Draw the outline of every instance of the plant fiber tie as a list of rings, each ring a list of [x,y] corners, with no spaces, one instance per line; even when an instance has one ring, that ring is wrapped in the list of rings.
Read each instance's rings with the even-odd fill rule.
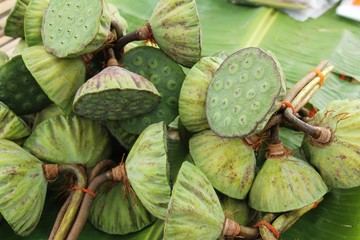
[[[321,87],[323,84],[325,80],[325,78],[323,74],[319,69],[315,68],[309,71],[312,72],[313,72],[317,74],[317,75],[320,79],[319,86]]]
[[[261,226],[262,225],[268,228],[274,235],[276,239],[278,239],[280,235],[278,231],[277,231],[275,227],[274,227],[269,223],[265,221],[261,221],[259,222],[252,227],[257,228]]]
[[[78,186],[74,186],[70,189],[75,190],[79,190],[90,195],[93,199],[97,196],[96,195],[92,190],[84,188],[85,187]]]
[[[286,106],[287,107],[291,108],[294,115],[296,112],[296,111],[294,107],[290,102],[286,101],[281,101],[280,103]]]

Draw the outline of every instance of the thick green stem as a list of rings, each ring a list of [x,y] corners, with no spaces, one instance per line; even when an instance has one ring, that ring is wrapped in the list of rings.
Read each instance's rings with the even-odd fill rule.
[[[54,240],[60,240],[65,239],[66,236],[69,230],[72,225],[74,218],[75,218],[84,195],[84,192],[80,191],[76,191],[72,193],[72,197],[68,207],[63,217],[60,225],[54,237]],[[77,186],[85,188],[87,183],[87,180],[85,171],[82,167],[75,165],[59,165],[59,173],[63,173],[68,172],[72,173],[76,176],[77,182]]]
[[[60,225],[66,212],[72,198],[72,194],[71,193],[64,203],[61,208],[57,215],[56,219],[49,237],[49,239],[54,239],[54,237],[59,228]]]

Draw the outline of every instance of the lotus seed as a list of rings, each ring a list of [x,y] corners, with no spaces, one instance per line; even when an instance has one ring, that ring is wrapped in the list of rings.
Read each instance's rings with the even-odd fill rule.
[[[246,123],[246,116],[240,116],[239,119],[239,124],[241,125],[245,125]]]
[[[253,58],[252,57],[248,57],[243,61],[242,66],[245,68],[250,68],[253,64]]]
[[[240,111],[240,106],[236,105],[233,107],[233,112],[232,110],[233,114],[237,115],[235,114],[238,114]]]
[[[227,98],[224,98],[221,103],[221,107],[222,109],[226,109],[228,105],[229,101]]]
[[[225,82],[225,89],[230,89],[233,84],[233,83],[232,79],[227,79]]]
[[[150,78],[150,81],[155,85],[159,84],[160,82],[160,76],[157,74],[152,74]]]
[[[167,100],[167,104],[170,106],[174,106],[177,105],[177,98],[172,96],[173,97],[169,97]]]
[[[168,67],[166,66],[162,68],[162,71],[165,76],[166,76],[170,75],[171,71],[172,70]]]
[[[251,89],[247,92],[246,96],[249,100],[250,99],[254,97],[255,97],[256,94],[254,89]]]
[[[221,90],[222,88],[222,81],[221,80],[217,80],[214,84],[214,89],[217,90]]]
[[[248,73],[244,72],[243,71],[240,75],[240,77],[239,81],[242,82],[246,82],[248,79]]]
[[[146,125],[150,125],[151,123],[151,118],[147,117],[145,117],[141,119],[142,124]]]
[[[231,118],[230,117],[226,117],[224,121],[224,125],[225,127],[229,126],[231,122]]]
[[[213,122],[218,122],[220,120],[221,116],[222,115],[218,112],[217,112],[215,113],[214,113],[212,118]]]
[[[261,83],[260,90],[262,92],[266,92],[269,88],[270,86],[268,82],[267,81],[263,81],[265,82]]]
[[[23,104],[23,109],[31,109],[32,107],[32,103],[28,102]]]
[[[259,67],[259,69],[258,67],[255,73],[255,77],[258,79],[262,78],[264,74],[264,68],[263,67]]]
[[[229,67],[229,73],[233,74],[236,73],[238,68],[238,64],[236,63],[231,63]]]
[[[23,97],[24,96],[20,93],[19,93],[15,95],[15,99],[16,101],[20,101]]]
[[[235,89],[233,96],[236,98],[240,97],[242,92],[242,89],[240,88],[236,88],[238,89]]]
[[[167,83],[167,88],[170,90],[175,90],[177,87],[177,82],[174,80],[169,80]]]
[[[158,65],[158,61],[154,58],[153,58],[149,60],[148,63],[149,67],[152,68],[156,68]]]
[[[251,104],[251,108],[252,110],[256,110],[259,109],[260,105],[260,102],[256,101]]]
[[[164,118],[166,114],[164,110],[160,109],[159,109],[157,113],[157,116],[161,118]]]
[[[210,102],[210,105],[213,107],[217,105],[217,97],[213,96]]]

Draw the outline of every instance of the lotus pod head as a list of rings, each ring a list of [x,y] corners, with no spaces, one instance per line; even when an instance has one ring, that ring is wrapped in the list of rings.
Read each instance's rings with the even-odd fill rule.
[[[41,110],[51,103],[50,99],[47,96],[41,88],[26,66],[23,59],[24,59],[21,55],[17,55],[9,60],[3,65],[0,68],[0,100],[5,104],[13,111],[18,115],[24,115],[33,113]]]
[[[181,90],[179,100],[179,113],[181,121],[187,130],[194,132],[199,132],[210,128],[206,116],[206,100],[207,90],[209,86],[211,80],[215,72],[223,61],[220,57],[202,57],[200,61],[193,66],[187,74],[184,80]]]
[[[166,136],[167,138],[166,127],[163,121],[151,125],[142,132],[131,149],[126,160],[126,165],[125,165],[128,178],[132,187],[142,203],[149,212],[157,218],[164,219],[166,211],[170,198],[171,191],[170,184],[170,179],[169,166],[167,158],[167,145]]]
[[[50,105],[41,111],[36,113],[33,125],[33,129],[35,129],[37,125],[38,125],[45,120],[50,119],[48,118],[54,117],[58,115],[63,115],[65,114],[59,107],[54,104],[52,104]]]
[[[31,131],[30,129],[22,119],[14,114],[4,103],[0,102],[0,139],[5,139],[13,141],[22,139],[30,135]]]
[[[225,220],[225,216],[218,197],[210,182],[200,169],[194,165],[186,161],[182,165],[178,174],[177,179],[173,187],[172,193],[165,220],[164,233],[164,240],[171,239],[171,240],[190,239],[216,239],[221,236],[222,231]]]
[[[123,147],[129,152],[136,141],[138,137],[138,135],[134,134],[132,134],[123,129],[122,126],[121,121],[105,121],[104,123],[111,135],[115,137],[116,139],[120,144]]]
[[[75,113],[84,117],[96,120],[118,120],[130,118],[149,112],[157,106],[161,100],[161,97],[153,84],[148,80],[142,76],[117,66],[111,66],[106,68],[83,84],[78,90],[74,99],[73,108]]]
[[[249,206],[259,211],[276,213],[299,209],[317,201],[327,193],[328,189],[318,172],[308,163],[292,156],[282,156],[284,157],[268,158],[255,178],[249,194]]]
[[[210,130],[206,130],[194,135],[190,140],[189,146],[191,155],[196,165],[207,177],[214,187],[216,189],[226,195],[238,199],[245,199],[250,189],[255,176],[256,159],[253,148],[244,143],[242,139],[238,138],[224,138],[220,137]]]
[[[358,135],[358,130],[360,126],[360,99],[352,100],[336,100],[329,103],[326,108],[316,113],[312,120],[312,124],[317,126],[331,129],[333,134],[332,141],[328,144],[320,144],[310,137],[305,137],[302,147],[307,157],[310,161],[319,171],[322,177],[328,186],[332,188],[349,188],[358,187],[360,184],[360,143]]]
[[[130,119],[125,120],[122,122],[122,126],[127,132],[138,135],[149,125],[162,121],[168,124],[178,116],[178,102],[180,91],[185,75],[181,67],[169,57],[160,49],[148,46],[141,46],[129,50],[122,58],[120,64],[128,70],[138,74],[148,79],[155,86],[162,98],[158,106],[149,112]]]
[[[47,7],[48,7],[50,0],[31,0],[28,5],[24,17],[24,36],[29,47],[30,46],[41,45],[43,44],[42,39],[41,31],[42,27],[43,17]]]
[[[66,0],[67,1],[50,0],[49,6],[46,10],[42,26],[42,37],[45,48],[56,56],[61,58],[66,57],[76,57],[86,53],[92,52],[100,49],[107,40],[110,32],[111,15],[108,6],[104,0],[88,1]]]
[[[90,222],[98,229],[109,234],[119,234],[124,235],[132,232],[136,232],[148,226],[155,221],[155,218],[149,213],[136,196],[124,191],[124,182],[110,182],[102,185],[97,191],[97,195],[92,204],[89,217]]]
[[[273,56],[259,48],[249,47],[240,50],[227,57],[215,73],[213,78],[209,86],[206,99],[206,114],[211,129],[219,135],[225,137],[244,137],[249,135],[253,135],[262,131],[268,121],[272,115],[277,110],[280,99],[284,96],[286,88],[285,83],[285,79],[279,64]]]
[[[160,0],[156,6],[149,21],[154,39],[161,49],[174,60],[185,67],[191,67],[200,60],[201,54],[201,27],[197,8],[195,0]]]
[[[43,121],[38,125],[24,143],[24,148],[38,158],[45,161],[58,164],[81,164],[87,167],[93,167],[99,161],[109,157],[111,153],[111,149],[110,136],[104,126],[97,122],[74,115],[71,116],[59,115]]]
[[[51,101],[61,108],[67,114],[71,113],[73,100],[77,90],[85,81],[85,74],[86,70],[82,61],[76,58],[70,59],[60,59],[49,53],[45,50],[43,46],[34,46],[28,48],[23,51],[23,58],[26,66],[34,77],[42,89]]]
[[[0,52],[0,68],[7,60],[8,62],[9,58],[7,54],[5,52],[1,51]]]
[[[15,6],[12,9],[6,20],[6,22],[4,28],[4,34],[11,37],[16,38],[23,38],[24,36],[24,15],[27,9],[28,3],[29,5],[30,0],[16,0]]]
[[[27,236],[36,228],[41,216],[46,196],[47,182],[43,172],[42,163],[35,157],[15,143],[4,139],[0,139],[0,212],[3,217],[8,223],[17,235]]]

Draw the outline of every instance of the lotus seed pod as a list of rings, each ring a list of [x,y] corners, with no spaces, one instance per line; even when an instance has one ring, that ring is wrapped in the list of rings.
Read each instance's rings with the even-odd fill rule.
[[[24,59],[21,55],[17,55],[0,67],[0,100],[5,104],[13,111],[18,115],[24,115],[36,112],[44,108],[51,103],[51,102],[29,71],[24,63]]]
[[[270,54],[265,52],[259,48],[249,47],[240,50],[229,56],[221,65],[215,73],[208,89],[206,100],[206,114],[211,129],[220,136],[227,137],[243,137],[256,134],[262,131],[269,119],[278,108],[279,101],[284,95],[286,90],[285,85],[285,79],[279,64]]]
[[[117,120],[130,118],[149,112],[157,106],[161,100],[161,97],[153,84],[142,76],[117,66],[111,66],[106,68],[83,84],[77,91],[73,104],[74,112],[79,115],[96,120]]]
[[[9,59],[8,55],[4,52],[2,51],[0,51],[0,68],[4,63],[5,65],[5,61],[6,63]]]
[[[160,0],[156,6],[149,21],[154,39],[161,49],[174,60],[185,67],[191,67],[200,60],[201,54],[201,27],[195,0],[186,0],[182,1],[176,0]]]
[[[311,165],[304,161],[291,156],[283,156],[285,157],[273,158],[268,158],[255,178],[249,194],[249,206],[259,211],[276,213],[299,209],[317,201],[327,193],[328,189],[321,177]]]
[[[162,98],[158,106],[151,111],[133,118],[122,121],[121,125],[127,132],[138,135],[149,125],[162,121],[168,124],[178,116],[178,102],[180,91],[185,75],[181,67],[171,59],[161,50],[153,47],[142,46],[131,49],[123,56],[120,63],[122,65],[128,70],[138,74],[148,79],[155,86]]]
[[[1,102],[0,103],[0,139],[14,140],[18,140],[26,137],[30,135],[31,131],[24,121],[13,113],[6,105]]]
[[[199,132],[210,128],[206,116],[206,100],[207,90],[209,86],[211,80],[215,72],[223,61],[221,58],[215,57],[202,57],[199,62],[195,64],[187,74],[181,89],[179,100],[179,114],[182,122],[186,129],[192,132]]]
[[[17,234],[21,236],[27,236],[34,230],[38,223],[42,212],[46,195],[47,183],[43,173],[42,164],[38,159],[13,142],[0,138],[0,212],[3,217],[15,232]]]
[[[216,193],[211,184],[201,170],[189,162],[184,162],[181,167],[176,181],[173,187],[172,193],[166,216],[164,230],[164,240],[168,239],[175,240],[198,239],[204,239],[215,240],[221,235],[225,219],[224,213]]]
[[[28,48],[23,51],[23,58],[26,66],[34,77],[42,89],[51,101],[61,108],[65,113],[69,114],[72,109],[72,103],[77,90],[85,80],[85,74],[86,70],[84,65],[80,59],[60,59],[49,53],[41,46],[34,46]]]
[[[29,47],[30,46],[41,45],[43,44],[41,32],[43,17],[47,7],[48,7],[50,0],[31,0],[28,5],[24,17],[24,33],[26,41]]]
[[[160,219],[164,219],[166,211],[170,198],[171,191],[170,184],[170,176],[167,158],[166,126],[163,121],[151,125],[142,132],[129,153],[125,165],[128,178],[132,187],[142,203],[151,214]]]
[[[206,130],[194,135],[190,140],[189,146],[190,148],[190,153],[196,165],[207,177],[214,187],[217,190],[233,198],[240,199],[245,199],[250,189],[255,176],[256,159],[254,151],[251,147],[244,143],[242,139],[236,138],[221,138],[210,130]]]
[[[111,134],[111,135],[115,137],[122,147],[124,147],[127,151],[131,151],[130,150],[136,141],[138,137],[138,135],[129,133],[125,130],[122,127],[121,121],[105,121],[104,123],[107,128]]]
[[[124,190],[125,185],[121,182],[111,182],[102,185],[97,191],[97,195],[92,204],[89,217],[90,222],[98,229],[109,234],[119,234],[124,235],[133,232],[139,231],[154,222],[155,218],[149,213],[139,200],[136,195],[130,194]]]
[[[108,3],[108,5],[110,12],[111,16],[111,20],[116,22],[122,30],[122,34],[125,35],[127,31],[128,28],[128,24],[125,18],[121,16],[120,12],[119,12],[117,7],[115,5]]]
[[[311,123],[317,126],[332,129],[333,135],[332,141],[328,144],[320,144],[310,137],[305,137],[302,147],[307,157],[310,161],[319,171],[322,177],[328,186],[332,188],[352,188],[360,185],[360,144],[358,131],[360,126],[360,99],[354,100],[338,100],[330,102],[326,108],[316,113]]]
[[[35,119],[33,125],[33,129],[35,129],[37,125],[38,125],[45,120],[50,119],[48,118],[54,117],[60,115],[64,115],[65,113],[58,107],[54,104],[52,104],[50,105],[41,111],[36,114]]]
[[[4,28],[4,34],[11,37],[18,38],[23,38],[24,36],[24,15],[25,13],[30,0],[16,0],[15,6],[12,9],[6,21]]]
[[[105,0],[87,1],[67,0],[65,1],[51,0],[45,13],[42,28],[42,37],[46,50],[61,58],[66,57],[76,57],[86,53],[95,51],[101,48],[108,39],[108,36],[110,32],[111,14]]]
[[[170,174],[171,184],[174,184],[181,166],[184,161],[187,161],[189,155],[188,151],[182,142],[180,138],[179,133],[177,130],[171,130],[173,131],[168,131],[167,141],[168,153],[168,159],[170,170]]]
[[[111,148],[110,137],[105,127],[96,122],[76,116],[70,116],[58,115],[41,122],[27,139],[24,144],[24,148],[38,158],[44,161],[59,164],[81,164],[90,168],[96,165],[99,161],[109,157],[111,153]]]

